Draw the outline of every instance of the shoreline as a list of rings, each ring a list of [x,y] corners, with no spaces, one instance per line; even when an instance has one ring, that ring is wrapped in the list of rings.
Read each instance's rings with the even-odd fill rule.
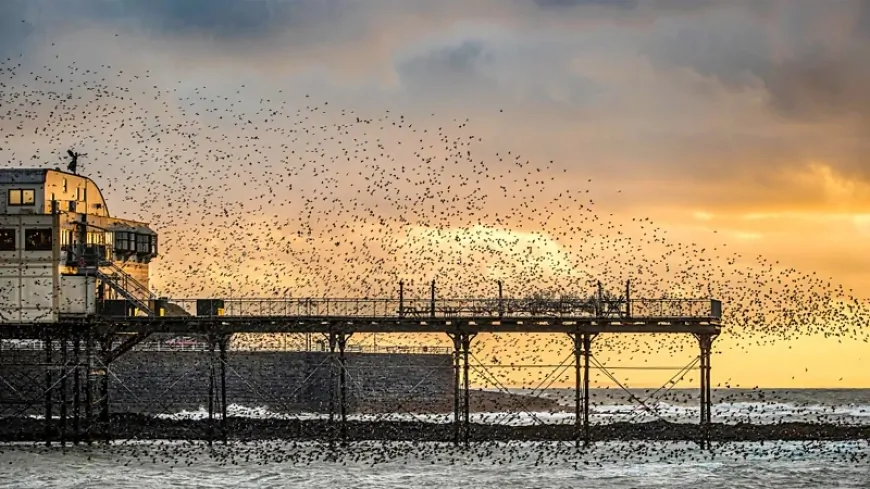
[[[203,420],[173,420],[133,414],[110,415],[108,426],[97,422],[90,430],[90,440],[223,440],[220,421]],[[780,441],[827,441],[870,440],[870,426],[798,422],[772,424],[711,424],[708,429],[710,442]],[[241,441],[292,440],[328,441],[341,439],[341,423],[317,419],[309,420],[262,419],[227,417],[227,440]],[[347,421],[347,441],[394,441],[453,442],[456,427],[451,423],[434,423],[419,421]],[[652,421],[641,423],[621,422],[590,426],[590,441],[697,441],[704,437],[705,429],[697,424]],[[577,434],[574,425],[548,425],[526,426],[492,425],[470,423],[470,440],[475,442],[514,441],[574,441]],[[59,442],[61,438],[59,423],[55,422],[48,434],[43,420],[28,418],[0,418],[0,442]],[[70,420],[65,437],[69,443],[75,439]]]
[[[528,411],[551,412],[563,411],[566,407],[555,400],[536,396],[494,391],[477,390],[473,389],[469,391],[469,412],[474,414],[483,413]],[[399,413],[405,412],[435,414],[452,414],[454,409],[454,400],[452,396],[433,399],[417,399],[395,400],[391,399],[381,400],[357,400],[353,414],[375,415]],[[460,403],[465,402],[460,394]]]

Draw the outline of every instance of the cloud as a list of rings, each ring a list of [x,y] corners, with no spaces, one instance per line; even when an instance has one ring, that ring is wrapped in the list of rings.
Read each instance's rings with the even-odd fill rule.
[[[23,44],[34,32],[34,25],[27,21],[26,16],[28,0],[10,0],[8,1],[0,2],[0,57],[5,57],[18,54],[19,50]]]
[[[672,33],[654,37],[644,51],[656,65],[664,69],[687,68],[705,76],[714,77],[734,90],[761,87],[767,92],[770,107],[780,115],[805,121],[811,121],[837,116],[856,116],[867,122],[870,118],[870,104],[863,94],[865,81],[870,79],[870,48],[863,33],[868,2],[839,2],[835,4],[796,0],[780,3],[775,15],[754,17],[736,11],[713,14],[689,23],[676,25]],[[857,13],[859,21],[853,21]]]
[[[862,92],[867,78],[868,3],[779,2],[583,1],[319,1],[18,0],[0,3],[0,48],[8,55],[27,53],[23,61],[38,71],[43,65],[65,74],[70,64],[97,69],[115,87],[132,89],[120,112],[145,116],[149,111],[168,110],[192,136],[164,133],[143,139],[156,124],[136,124],[137,132],[119,134],[117,114],[49,140],[33,133],[48,114],[4,128],[17,141],[4,145],[3,160],[24,160],[73,144],[93,146],[89,166],[129,158],[120,148],[135,146],[139,152],[125,168],[103,170],[117,190],[145,200],[145,187],[126,183],[144,180],[164,193],[176,183],[171,172],[180,167],[193,174],[215,163],[203,154],[239,157],[230,143],[259,133],[260,140],[246,142],[269,171],[290,161],[280,144],[291,140],[288,132],[261,133],[272,124],[258,113],[265,104],[291,118],[298,105],[325,101],[378,119],[386,109],[432,131],[456,129],[467,118],[476,138],[474,162],[485,161],[491,178],[478,185],[487,195],[498,195],[500,178],[523,185],[515,159],[533,166],[555,161],[542,177],[561,189],[580,188],[592,177],[595,202],[620,210],[670,213],[677,209],[703,209],[712,215],[815,210],[819,212],[870,211],[862,180],[870,181],[869,142],[861,134],[870,109]],[[224,194],[243,200],[260,196],[226,172],[215,178]],[[379,133],[383,141],[422,137],[396,129]],[[829,182],[855,182],[853,191],[829,195]],[[34,86],[26,69],[4,83]],[[332,112],[318,120],[327,128],[347,120]],[[254,187],[276,178],[264,170],[247,181]],[[395,194],[412,195],[422,183],[396,185]],[[813,163],[828,170],[829,180],[807,170]],[[324,157],[307,146],[304,160],[311,162]],[[441,149],[426,154],[439,160],[453,153]],[[338,149],[333,141],[320,148],[333,157]],[[256,122],[248,126],[229,116],[232,112]],[[191,188],[192,198],[207,200],[205,193]],[[132,75],[150,69],[149,77],[133,80]],[[418,162],[410,151],[395,158]],[[232,101],[215,101],[215,95],[231,96]],[[394,120],[377,121],[389,129]],[[332,165],[345,169],[339,157]]]

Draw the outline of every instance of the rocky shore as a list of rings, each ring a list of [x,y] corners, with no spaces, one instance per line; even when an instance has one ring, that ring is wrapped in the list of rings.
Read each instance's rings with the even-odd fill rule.
[[[558,412],[564,410],[564,406],[551,399],[540,397],[492,391],[469,390],[469,413],[523,412]],[[455,400],[451,397],[421,400],[413,398],[405,400],[363,400],[357,401],[356,412],[364,414],[377,414],[411,412],[411,413],[448,414],[453,413]],[[460,396],[460,403],[464,401]]]
[[[99,422],[90,428],[89,437],[96,441],[104,439],[127,440],[135,439],[190,440],[222,439],[223,434],[219,420],[211,424],[206,420],[181,420],[159,419],[144,415],[111,415],[108,425]],[[870,426],[854,426],[806,423],[760,424],[714,424],[709,427],[709,436],[712,441],[805,441],[870,439]],[[229,417],[226,423],[227,438],[235,440],[337,440],[341,435],[340,425],[323,420],[261,419]],[[372,440],[415,441],[437,441],[448,442],[454,440],[454,425],[415,421],[347,421],[347,440],[352,441]],[[702,438],[703,430],[698,424],[658,422],[644,423],[619,423],[590,426],[591,439],[595,441],[621,440],[690,441]],[[471,441],[569,441],[575,438],[573,425],[517,426],[471,424],[470,436]],[[60,429],[56,424],[47,435],[43,421],[30,418],[2,418],[0,422],[0,442],[44,441],[48,435],[52,440],[60,440]],[[71,423],[65,437],[69,442],[74,439]]]

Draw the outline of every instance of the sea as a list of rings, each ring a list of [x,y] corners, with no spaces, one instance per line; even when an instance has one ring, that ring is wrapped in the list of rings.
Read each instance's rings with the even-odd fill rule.
[[[763,442],[717,443],[708,451],[691,442],[599,442],[579,449],[572,443],[544,442],[474,443],[466,448],[437,443],[389,442],[360,442],[335,447],[321,442],[270,441],[217,443],[125,440],[106,445],[64,447],[17,443],[0,446],[0,488],[267,488],[580,488],[810,488],[870,488],[870,440],[791,442]],[[713,419],[715,423],[803,421],[858,424],[870,424],[870,390],[791,389],[787,390],[715,390]],[[693,422],[699,415],[692,390],[668,392],[661,400],[642,402],[651,391],[607,392],[603,389],[592,392],[592,423],[662,419]],[[572,422],[572,391],[553,389],[540,394],[560,400],[567,407],[564,413],[475,413],[472,421],[523,424]],[[278,416],[261,407],[232,406],[232,415],[257,417]],[[201,410],[167,415],[182,418],[203,416]],[[449,417],[417,414],[433,422],[447,422]],[[624,402],[626,396],[635,402]]]

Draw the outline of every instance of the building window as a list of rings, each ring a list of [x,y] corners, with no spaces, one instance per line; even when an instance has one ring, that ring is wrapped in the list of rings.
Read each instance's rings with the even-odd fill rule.
[[[0,229],[0,251],[13,251],[17,249],[16,242],[16,233],[15,229]]]
[[[52,251],[52,230],[49,228],[36,228],[34,229],[25,229],[25,251]]]
[[[35,205],[35,190],[31,189],[10,189],[8,192],[8,204],[13,206],[20,205]]]
[[[130,237],[131,233],[120,231],[116,231],[114,238],[115,250],[121,252],[125,252],[132,251],[130,241]]]
[[[68,187],[67,180],[68,179],[64,178],[62,180],[62,189],[65,194],[68,190]]]
[[[62,248],[68,248],[73,242],[73,230],[66,229],[61,231],[61,244]]]
[[[150,236],[143,234],[136,234],[136,249],[137,253],[150,253]]]
[[[105,244],[105,233],[101,231],[93,231],[91,232],[87,232],[86,237],[86,243],[90,245],[100,245]]]

